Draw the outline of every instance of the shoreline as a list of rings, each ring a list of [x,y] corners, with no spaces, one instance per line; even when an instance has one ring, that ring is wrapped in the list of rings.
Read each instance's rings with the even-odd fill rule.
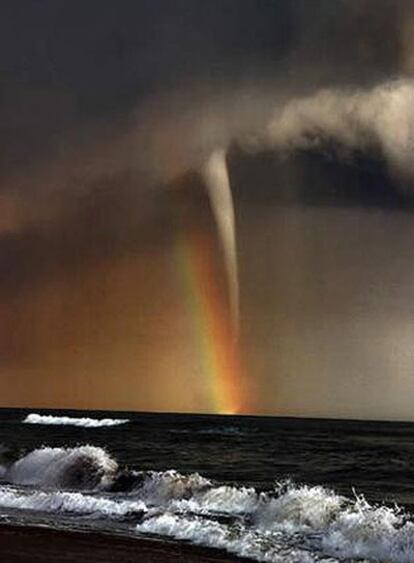
[[[0,548],[1,560],[5,562],[22,563],[60,562],[69,563],[77,563],[83,559],[89,563],[105,563],[111,561],[122,561],[122,563],[159,563],[248,563],[252,560],[235,556],[214,548],[197,546],[184,542],[151,538],[135,537],[104,533],[55,529],[47,527],[31,525],[16,525],[0,523]]]

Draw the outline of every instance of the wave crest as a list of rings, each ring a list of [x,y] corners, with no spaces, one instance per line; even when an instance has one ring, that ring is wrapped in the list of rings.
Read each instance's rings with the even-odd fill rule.
[[[89,428],[93,428],[117,426],[129,422],[129,419],[113,419],[109,418],[101,419],[96,419],[84,417],[78,418],[74,417],[62,416],[63,417],[48,415],[42,415],[35,413],[31,413],[24,418],[23,423],[32,424],[57,425],[64,425],[77,426]]]
[[[351,499],[320,486],[299,485],[289,482],[276,484],[273,490],[259,492],[255,488],[218,483],[195,473],[185,475],[174,470],[155,472],[119,471],[117,462],[102,449],[90,446],[75,448],[44,448],[33,451],[16,462],[7,470],[6,477],[13,485],[0,485],[0,507],[49,513],[85,515],[89,518],[116,520],[128,518],[128,526],[133,525],[136,533],[162,535],[220,549],[259,561],[270,561],[278,563],[331,563],[348,560],[386,561],[390,563],[411,563],[414,559],[414,523],[411,517],[398,508],[370,505],[362,496]],[[125,474],[129,485],[120,496],[112,486]],[[85,492],[56,490],[66,487],[76,489],[93,489]],[[17,484],[31,485],[38,488],[19,490]]]
[[[90,446],[82,446],[75,448],[52,448],[46,447],[32,451],[12,464],[4,474],[4,479],[14,484],[25,485],[32,485],[44,487],[72,489],[92,489],[98,487],[107,487],[118,470],[118,463],[101,448]]]
[[[299,486],[291,484],[271,493],[257,493],[253,488],[249,489],[224,486],[211,489],[198,498],[191,498],[186,504],[173,502],[160,513],[149,512],[137,526],[137,532],[162,535],[202,545],[220,548],[232,553],[259,561],[269,561],[279,563],[303,563],[330,562],[360,559],[393,563],[411,563],[414,559],[414,523],[398,509],[372,506],[362,498],[350,500],[322,487]],[[234,517],[229,519],[217,518],[217,511]],[[214,497],[220,502],[210,503]]]

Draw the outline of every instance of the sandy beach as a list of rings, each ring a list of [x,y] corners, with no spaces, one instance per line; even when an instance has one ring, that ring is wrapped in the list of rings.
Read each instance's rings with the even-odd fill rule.
[[[161,541],[154,539],[133,538],[115,535],[55,530],[48,528],[29,526],[15,526],[3,524],[0,527],[0,558],[3,563],[39,563],[51,562],[78,563],[82,561],[90,563],[118,562],[127,563],[223,563],[248,563],[249,559],[233,557],[218,550],[194,546],[184,543]]]

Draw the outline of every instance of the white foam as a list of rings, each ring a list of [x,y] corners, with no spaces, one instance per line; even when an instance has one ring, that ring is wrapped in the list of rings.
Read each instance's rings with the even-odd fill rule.
[[[277,563],[312,563],[316,561],[311,554],[302,549],[292,549],[289,554],[284,546],[278,541],[271,542],[266,536],[261,537],[253,530],[249,530],[242,526],[236,528],[214,521],[207,521],[199,517],[181,517],[174,514],[167,513],[159,516],[152,517],[137,526],[137,530],[141,533],[150,533],[172,537],[178,540],[186,540],[198,545],[222,549],[240,556],[262,561],[271,561]]]
[[[341,561],[351,559],[392,563],[412,563],[414,559],[414,523],[397,509],[374,507],[361,498],[352,501],[321,487],[298,486],[290,485],[279,493],[258,493],[252,488],[229,487],[224,485],[199,491],[187,499],[169,499],[163,510],[151,514],[137,526],[137,532],[157,534],[190,541],[196,544],[216,547],[238,555],[261,561],[270,561],[288,563],[308,563]],[[218,512],[235,517],[223,522],[214,518]]]
[[[26,494],[8,487],[2,486],[0,489],[0,507],[25,510],[31,510],[50,513],[71,513],[91,516],[96,518],[109,517],[122,517],[132,513],[140,513],[146,511],[146,506],[142,501],[120,500],[115,500],[108,498],[89,495],[78,492],[57,492],[37,491]]]
[[[146,477],[142,486],[138,492],[143,499],[155,506],[166,506],[171,502],[194,498],[199,494],[212,486],[212,482],[196,473],[184,475],[174,470],[160,472],[149,472]]]
[[[384,561],[396,563],[412,563],[414,559],[414,523],[404,518],[397,510],[384,507],[372,508],[362,497],[350,508],[340,513],[323,536],[322,544],[325,551],[343,558],[365,558],[376,561]]]
[[[108,484],[116,476],[117,464],[105,451],[88,445],[77,448],[45,448],[34,451],[13,464],[5,475],[14,483],[31,484],[44,490],[20,489],[9,485],[0,486],[0,509],[32,510],[59,514],[63,513],[84,515],[89,518],[104,518],[114,519],[138,513],[141,519],[135,530],[140,534],[157,534],[206,546],[214,547],[259,561],[272,561],[278,563],[330,563],[352,560],[394,563],[412,563],[414,559],[414,521],[397,508],[372,506],[361,497],[350,499],[319,486],[300,486],[290,483],[278,484],[273,491],[259,492],[252,487],[231,486],[214,482],[196,473],[184,475],[174,470],[141,474],[143,479],[138,479],[136,488],[122,495],[102,491],[102,483]],[[99,472],[98,484],[93,492],[65,491],[49,488],[53,486],[61,488],[73,471],[78,475],[79,468],[85,468],[86,477],[80,479],[80,485],[96,483],[95,471]]]
[[[80,418],[64,416],[41,415],[36,413],[30,413],[23,421],[23,423],[32,424],[57,425],[64,425],[77,426],[89,428],[111,427],[121,425],[130,421],[127,419],[113,419],[109,418],[101,419],[96,419],[84,417]]]

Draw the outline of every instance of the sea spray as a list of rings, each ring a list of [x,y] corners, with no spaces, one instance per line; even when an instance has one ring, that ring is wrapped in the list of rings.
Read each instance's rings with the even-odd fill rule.
[[[0,485],[0,507],[4,513],[9,509],[27,512],[80,516],[87,520],[118,521],[131,533],[159,535],[217,548],[259,561],[270,561],[278,563],[307,563],[363,560],[394,563],[411,563],[414,558],[414,523],[410,515],[399,508],[370,504],[362,496],[348,497],[321,486],[300,485],[290,481],[275,483],[273,488],[260,491],[253,487],[222,483],[195,473],[184,474],[175,470],[163,471],[130,471],[130,487],[121,493],[115,492],[111,486],[126,469],[119,469],[118,463],[102,449],[91,446],[82,446],[77,448],[41,448],[22,457],[9,468],[4,478],[11,483]],[[66,471],[72,476],[73,468],[85,457],[94,462],[86,464],[91,475],[80,480],[80,486],[89,485],[90,491],[71,490],[73,483],[68,481]],[[21,482],[30,486],[19,490]],[[96,478],[97,467],[100,478]]]

